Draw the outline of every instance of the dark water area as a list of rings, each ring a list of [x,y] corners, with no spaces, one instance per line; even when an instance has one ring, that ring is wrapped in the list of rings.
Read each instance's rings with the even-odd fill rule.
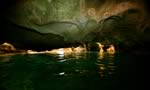
[[[143,75],[139,73],[145,73],[139,69],[139,68],[143,67],[142,66],[141,60],[145,60],[146,59],[142,58],[147,56],[147,54],[134,54],[134,55],[122,53],[110,54],[106,53],[102,54],[97,52],[86,52],[88,53],[73,54],[67,55],[45,54],[38,54],[32,55],[20,54],[12,55],[0,56],[0,90],[138,90],[138,85],[142,82],[138,80],[143,78],[138,76]]]

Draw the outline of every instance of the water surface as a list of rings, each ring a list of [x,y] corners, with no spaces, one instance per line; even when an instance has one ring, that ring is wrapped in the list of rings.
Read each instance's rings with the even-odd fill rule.
[[[1,56],[0,57],[0,90],[136,90],[136,73],[136,64],[137,58],[136,58],[131,55],[126,54],[122,53],[110,54],[106,53],[102,54],[97,52],[89,52],[85,53],[73,54],[68,55],[46,54],[36,54],[34,55],[20,54]]]

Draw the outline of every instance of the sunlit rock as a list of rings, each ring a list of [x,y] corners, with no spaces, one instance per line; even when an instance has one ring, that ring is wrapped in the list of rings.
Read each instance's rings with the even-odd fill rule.
[[[0,51],[5,52],[15,52],[16,50],[16,48],[12,45],[6,42],[0,45]]]
[[[61,48],[55,49],[42,51],[28,50],[27,49],[26,54],[56,54],[60,56],[60,58],[64,58],[64,56],[74,54],[78,54],[84,52],[86,52],[86,48],[85,47],[77,46],[79,47],[75,47]]]
[[[29,54],[41,54],[45,53],[45,51],[41,51],[41,52],[31,50],[27,50],[26,53]]]
[[[106,49],[106,53],[107,52],[111,54],[114,54],[116,51],[114,45],[108,45],[110,46]],[[100,56],[101,55],[103,55],[104,49],[103,50],[104,47],[105,46],[100,43],[98,41],[96,44],[98,45],[99,49]]]
[[[80,46],[78,47],[72,47],[64,48],[54,49],[49,51],[45,51],[45,53],[53,54],[57,54],[63,56],[61,55],[65,55],[78,54],[84,52],[86,52],[86,48]]]
[[[110,45],[108,49],[106,49],[107,52],[113,54],[116,52],[115,49],[114,45]]]
[[[102,53],[104,52],[103,47],[105,46],[98,42],[95,44],[98,44],[99,50],[100,48],[99,52]]]
[[[85,47],[78,46],[80,47],[74,47],[71,49],[75,52],[79,52],[86,51],[86,47],[84,46]]]

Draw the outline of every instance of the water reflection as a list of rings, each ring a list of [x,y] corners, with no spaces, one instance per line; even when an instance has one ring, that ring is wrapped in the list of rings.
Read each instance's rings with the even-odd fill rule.
[[[108,77],[112,77],[113,73],[115,73],[115,70],[117,66],[115,64],[115,60],[114,62],[115,58],[115,54],[105,53],[103,53],[99,52],[98,54],[97,65],[99,68],[99,73],[101,78],[106,77],[104,76]]]
[[[95,52],[81,52],[79,53],[71,53],[67,55],[65,54],[48,54],[50,53],[42,54],[31,54],[33,55],[25,54],[20,54],[10,56],[6,56],[0,57],[1,61],[0,62],[0,69],[1,67],[0,74],[0,90],[1,90],[1,86],[5,90],[67,90],[65,89],[74,90],[115,90],[117,89],[112,89],[112,86],[114,86],[114,81],[118,81],[113,78],[117,76],[114,76],[118,67],[117,63],[120,58],[116,58],[116,54],[103,53]],[[9,59],[9,61],[5,62],[2,61],[6,59],[6,60]]]
[[[104,52],[98,52],[98,59],[101,59],[101,61],[104,57]]]
[[[0,62],[9,62],[11,60],[12,56],[16,55],[14,54],[2,54],[4,55],[0,55]]]

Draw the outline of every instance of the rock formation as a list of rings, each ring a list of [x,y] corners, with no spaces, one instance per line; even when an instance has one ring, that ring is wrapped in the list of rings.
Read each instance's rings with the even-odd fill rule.
[[[120,48],[144,47],[144,42],[148,44],[150,40],[149,35],[149,19],[147,18],[149,14],[146,8],[144,1],[140,0],[118,0],[120,1],[114,0],[101,0],[103,1],[97,0],[57,0],[20,0],[12,1],[8,0],[1,6],[1,10],[5,10],[1,16],[0,26],[1,26],[0,34],[1,38],[0,43],[5,42],[9,42],[18,48],[24,49],[39,50],[43,50],[66,47],[74,45],[78,45],[82,43],[86,43],[86,44],[90,43],[100,42],[105,45],[112,45],[110,44],[116,45]]]
[[[6,42],[0,45],[0,52],[15,52],[16,50],[16,48],[12,45]]]

